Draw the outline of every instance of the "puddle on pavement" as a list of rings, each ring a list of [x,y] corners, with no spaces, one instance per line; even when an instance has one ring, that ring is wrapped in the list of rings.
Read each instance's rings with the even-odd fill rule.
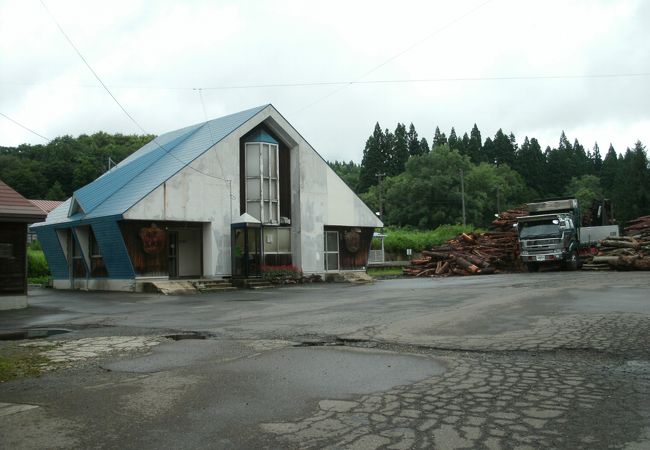
[[[323,399],[355,401],[355,396],[387,391],[397,386],[412,384],[444,373],[445,366],[433,358],[372,349],[331,346],[287,347],[260,353],[244,341],[231,341],[215,339],[183,340],[155,347],[150,355],[110,363],[101,367],[112,371],[138,373],[154,373],[148,382],[154,384],[160,379],[189,377],[193,380],[202,380],[195,386],[200,395],[194,398],[191,409],[187,411],[189,421],[193,423],[195,419],[213,424],[215,433],[239,427],[243,430],[262,422],[287,420],[305,414],[311,414]]]
[[[426,357],[399,354],[394,352],[333,346],[320,347],[313,346],[286,349],[265,353],[256,358],[240,360],[228,365],[228,371],[236,370],[243,375],[261,372],[275,379],[290,380],[291,389],[300,389],[329,398],[354,394],[365,394],[389,389],[396,386],[415,382],[444,373],[444,367],[433,359]]]
[[[18,330],[0,331],[0,340],[14,340],[37,339],[45,338],[56,335],[61,334],[68,333],[72,330],[62,329],[29,329],[25,330]]]

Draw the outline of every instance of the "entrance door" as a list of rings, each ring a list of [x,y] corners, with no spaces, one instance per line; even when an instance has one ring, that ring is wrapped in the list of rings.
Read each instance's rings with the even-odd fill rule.
[[[232,255],[233,264],[232,269],[233,277],[242,277],[244,278],[261,276],[261,244],[260,233],[261,229],[258,227],[243,227],[239,228],[233,228],[232,249]]]

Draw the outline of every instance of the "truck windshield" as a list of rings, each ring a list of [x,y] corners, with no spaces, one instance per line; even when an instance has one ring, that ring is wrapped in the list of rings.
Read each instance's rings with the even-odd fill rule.
[[[558,224],[553,224],[551,220],[547,221],[533,222],[525,222],[520,224],[520,238],[541,237],[554,237],[560,235],[559,226]]]

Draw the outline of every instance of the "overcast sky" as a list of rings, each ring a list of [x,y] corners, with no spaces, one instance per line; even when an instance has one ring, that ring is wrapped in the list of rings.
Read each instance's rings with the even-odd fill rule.
[[[393,130],[397,122],[413,123],[420,135],[431,141],[436,125],[447,134],[453,125],[460,137],[476,122],[484,139],[500,129],[514,133],[520,144],[526,135],[537,137],[542,145],[556,146],[562,130],[590,149],[597,140],[603,154],[611,141],[619,153],[638,140],[650,144],[650,1],[638,0],[599,1],[538,0],[394,1],[136,1],[77,1],[43,0],[60,25],[121,104],[147,132],[158,134],[205,120],[201,96],[209,119],[271,102],[326,159],[361,160],[364,145],[376,122]],[[141,133],[87,69],[38,0],[0,0],[0,112],[46,137],[97,132]],[[0,146],[45,142],[0,115]],[[340,85],[253,87],[260,85],[399,80],[404,82]]]

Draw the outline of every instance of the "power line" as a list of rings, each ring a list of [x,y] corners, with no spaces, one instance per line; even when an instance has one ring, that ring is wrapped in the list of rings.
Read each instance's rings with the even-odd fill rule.
[[[432,37],[438,34],[477,11],[492,1],[493,0],[487,0],[465,13],[452,20],[441,27],[435,30],[416,42],[410,45],[403,50],[390,57],[383,62],[375,66],[353,81],[359,81],[398,58],[420,45]],[[350,83],[340,87],[300,109],[295,113],[300,113],[322,101],[336,94],[344,89],[349,85],[354,83]]]
[[[0,115],[1,115],[18,126],[39,137],[49,142],[52,140],[48,138],[35,131],[20,123],[12,118],[1,112],[0,111]]]
[[[441,82],[467,82],[545,80],[627,78],[646,77],[650,76],[650,72],[634,72],[630,73],[570,74],[522,75],[484,76],[442,77],[395,79],[327,81],[272,83],[237,85],[207,86],[201,88],[177,86],[150,86],[106,85],[112,89],[151,90],[173,90],[177,91],[188,90],[197,91],[220,90],[233,90],[267,88],[311,87],[353,85],[392,84],[424,83]],[[16,82],[0,82],[1,85],[48,86],[70,88],[104,88],[100,85],[82,84],[65,85],[42,83]]]
[[[72,41],[56,19],[55,17],[50,11],[45,4],[43,0],[40,0],[41,5],[42,5],[55,24],[71,46],[75,51],[90,71],[110,96],[114,101],[127,116],[143,133],[147,134],[143,127],[130,115],[117,99],[111,92],[98,75],[90,65],[85,58]]]
[[[107,86],[93,69],[65,32],[52,13],[48,9],[43,0],[40,0],[40,2],[60,31],[72,47],[101,85],[103,88],[131,121],[145,134],[149,134],[128,112],[111,92]],[[231,180],[213,175],[205,173],[191,166],[190,163],[182,160],[172,153],[157,141],[155,136],[152,141],[167,154],[181,163],[185,166],[198,173],[203,175],[224,181],[231,185]]]

